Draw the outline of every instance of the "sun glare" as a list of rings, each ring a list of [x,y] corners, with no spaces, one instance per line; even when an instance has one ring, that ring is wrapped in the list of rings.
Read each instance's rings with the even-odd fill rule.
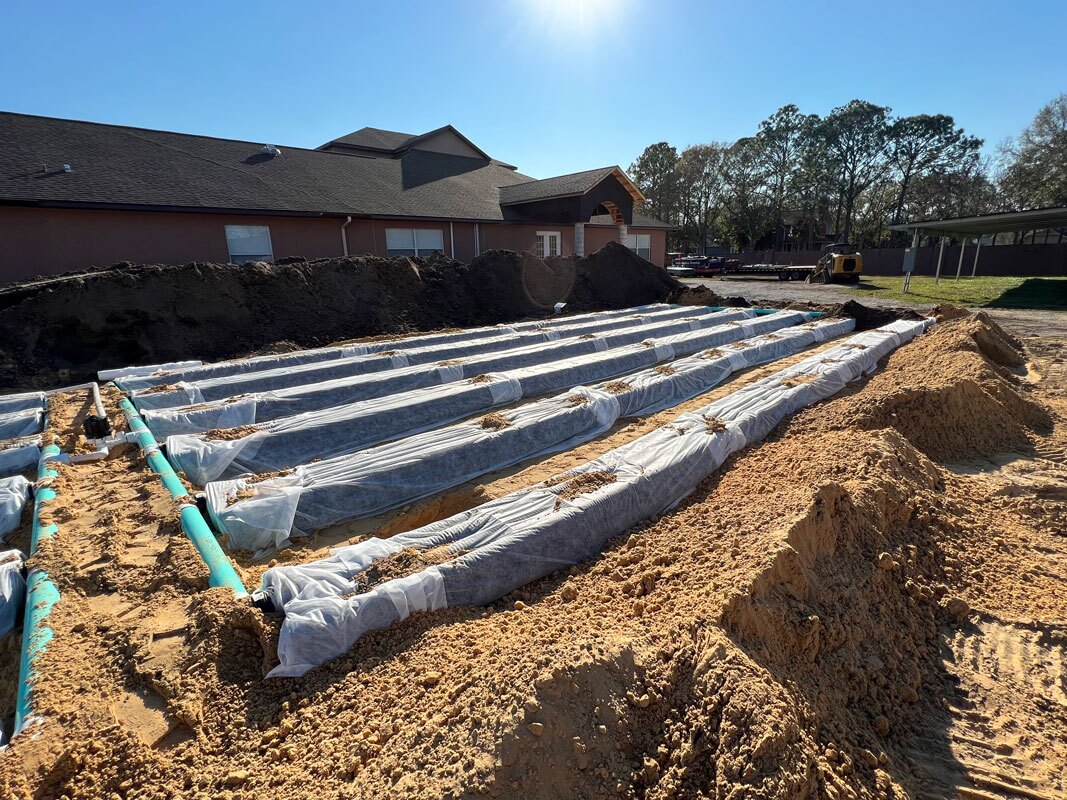
[[[589,40],[617,27],[625,7],[629,5],[629,0],[523,0],[529,24],[536,26],[548,39],[563,40]]]

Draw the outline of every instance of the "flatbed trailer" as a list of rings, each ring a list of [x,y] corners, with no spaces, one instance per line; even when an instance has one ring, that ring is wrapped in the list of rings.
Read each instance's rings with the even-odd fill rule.
[[[800,266],[790,265],[762,264],[740,265],[728,265],[723,270],[723,274],[754,275],[775,275],[780,280],[804,280],[816,271],[816,265],[804,265]]]

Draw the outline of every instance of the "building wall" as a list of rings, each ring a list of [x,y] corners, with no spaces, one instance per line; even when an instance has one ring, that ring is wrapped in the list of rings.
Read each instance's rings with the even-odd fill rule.
[[[1061,244],[1038,244],[982,246],[976,274],[987,276],[1046,277],[1067,276],[1067,243]],[[884,276],[902,275],[904,248],[863,249],[864,274]],[[814,264],[822,254],[820,250],[783,252],[759,251],[747,253],[727,254],[727,258],[738,258],[742,264],[769,263],[800,265]],[[917,251],[914,275],[934,276],[938,257],[938,246],[923,246]],[[942,274],[955,276],[960,257],[960,246],[946,246],[942,260]],[[970,276],[973,267],[976,249],[973,243],[967,246],[963,256],[962,276]]]
[[[226,224],[269,225],[274,258],[291,256],[330,257],[342,255],[341,220],[291,217],[266,217],[211,214],[0,207],[0,282],[8,282],[127,261],[138,263],[186,263],[194,261],[226,262],[229,256],[224,228]]]
[[[225,263],[229,258],[224,226],[230,224],[269,226],[274,257],[335,257],[343,255],[342,219],[218,214],[0,207],[0,284],[121,262],[182,264],[195,261]],[[442,231],[446,255],[454,253],[456,258],[469,263],[478,252],[490,249],[536,250],[536,233],[540,230],[559,230],[563,255],[574,253],[574,225],[506,225],[463,223],[354,219],[345,230],[349,253],[386,255],[386,228],[435,228]],[[591,253],[618,237],[618,228],[586,226],[586,253]],[[652,234],[652,261],[663,267],[666,248],[665,231],[631,227],[631,231]]]

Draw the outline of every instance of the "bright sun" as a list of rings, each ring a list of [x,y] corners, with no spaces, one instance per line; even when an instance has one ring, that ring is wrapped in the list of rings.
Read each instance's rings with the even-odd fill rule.
[[[622,11],[629,4],[627,0],[522,0],[530,24],[542,29],[547,37],[559,39],[587,39],[603,31],[614,28],[619,22]]]

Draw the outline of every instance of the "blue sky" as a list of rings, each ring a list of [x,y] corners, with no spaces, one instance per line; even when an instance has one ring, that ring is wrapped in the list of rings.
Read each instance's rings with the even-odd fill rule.
[[[946,113],[993,149],[998,142],[1022,129],[1043,104],[1067,89],[1067,48],[1058,39],[1067,26],[1067,1],[1035,0],[1012,4],[983,0],[867,1],[501,0],[334,2],[113,2],[9,2],[0,7],[4,44],[0,51],[0,109],[310,147],[365,125],[419,133],[451,122],[486,151],[537,178],[615,163],[625,168],[648,143],[666,140],[678,146],[747,135],[779,106],[791,102],[820,115],[856,96],[892,107],[896,113]]]

